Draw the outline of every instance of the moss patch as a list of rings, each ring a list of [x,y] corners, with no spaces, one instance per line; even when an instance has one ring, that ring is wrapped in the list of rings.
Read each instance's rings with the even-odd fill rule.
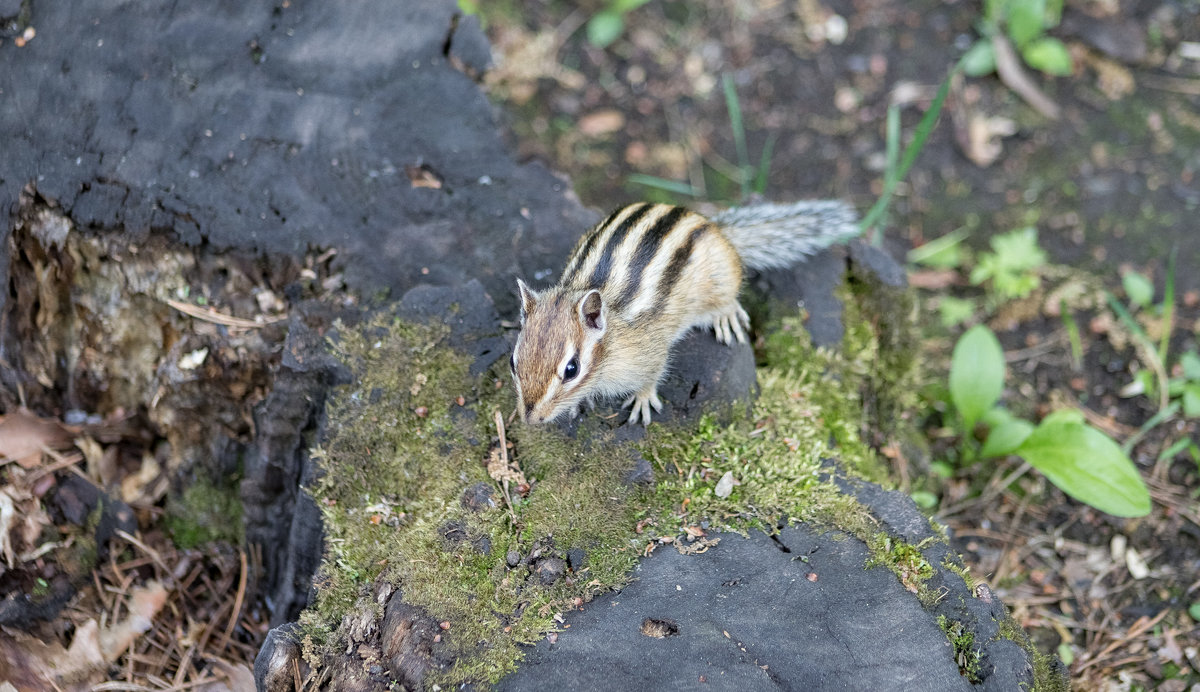
[[[181,548],[189,549],[214,541],[226,541],[233,544],[243,543],[242,505],[235,481],[224,488],[214,484],[204,477],[200,477],[186,487],[179,495],[171,497],[167,505],[167,515],[164,522],[174,541]]]
[[[345,331],[334,352],[357,372],[356,383],[341,391],[328,406],[330,440],[313,452],[325,473],[311,490],[324,514],[329,544],[316,602],[302,618],[313,655],[345,647],[347,634],[339,625],[348,614],[381,613],[369,587],[378,580],[398,586],[406,600],[448,625],[437,656],[454,662],[425,681],[445,686],[470,681],[495,681],[515,668],[521,657],[520,645],[535,641],[557,627],[556,614],[624,583],[640,554],[671,542],[686,552],[704,544],[705,534],[715,530],[775,530],[787,521],[804,521],[879,543],[868,509],[836,488],[825,460],[837,458],[863,477],[882,478],[886,475],[861,435],[863,375],[876,360],[881,346],[870,338],[845,355],[812,348],[798,322],[786,320],[767,342],[766,365],[759,370],[761,393],[751,417],[723,427],[707,416],[694,430],[652,425],[637,450],[613,442],[610,423],[597,416],[585,417],[574,440],[552,427],[507,429],[511,454],[532,486],[525,496],[510,487],[511,506],[488,475],[485,463],[496,432],[493,412],[512,410],[507,370],[498,367],[478,378],[468,375],[469,358],[447,347],[445,328],[379,320],[357,331]],[[547,586],[535,575],[536,558],[576,555],[586,553],[586,563]],[[493,485],[497,507],[473,513],[459,501],[465,489],[481,481]],[[639,451],[654,466],[658,480],[652,487],[623,483]],[[885,551],[888,565],[906,565],[904,544],[891,543]],[[447,542],[444,529],[451,521],[465,540]]]
[[[956,620],[951,620],[940,614],[937,620],[939,626],[953,647],[955,658],[960,672],[971,684],[979,684],[982,680],[980,676],[980,669],[981,653],[975,642],[973,633],[964,627],[963,623]]]

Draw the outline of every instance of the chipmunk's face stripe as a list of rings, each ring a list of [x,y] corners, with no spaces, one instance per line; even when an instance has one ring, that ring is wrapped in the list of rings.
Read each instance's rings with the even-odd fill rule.
[[[675,207],[659,217],[655,223],[647,228],[636,241],[636,245],[624,265],[628,266],[623,289],[613,303],[615,310],[621,310],[635,298],[641,285],[646,268],[658,253],[668,235],[678,226],[681,219],[690,212],[682,207]]]
[[[614,256],[628,233],[633,228],[650,212],[658,205],[643,203],[636,206],[629,214],[624,216],[618,223],[607,228],[603,235],[604,246],[602,251],[592,251],[597,257],[591,269],[590,275],[581,286],[578,279],[588,276],[588,267],[582,263],[573,279],[573,283],[582,288],[599,288],[606,282],[614,266]]]

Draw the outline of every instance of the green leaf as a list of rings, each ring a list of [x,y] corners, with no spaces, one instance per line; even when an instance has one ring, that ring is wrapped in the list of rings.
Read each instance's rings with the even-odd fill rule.
[[[1016,46],[1022,49],[1031,41],[1039,36],[1044,31],[1045,9],[1045,0],[1011,0],[1008,8],[1007,19],[1008,35]]]
[[[1061,20],[1063,5],[1063,0],[1046,0],[1045,5],[1045,10],[1043,24],[1044,29],[1050,29],[1058,26]]]
[[[967,299],[962,299],[951,296],[943,296],[938,303],[938,309],[941,322],[944,327],[950,328],[958,325],[969,319],[974,313],[976,307],[974,301]]]
[[[953,351],[950,374],[950,387],[951,399],[963,418],[965,430],[970,431],[977,420],[994,405],[1002,393],[1005,376],[1005,365],[1003,351],[998,340],[989,328],[983,325],[976,325],[963,334]]]
[[[1056,410],[1045,416],[1039,426],[1069,423],[1085,424],[1085,417],[1080,410],[1072,408],[1064,408]]]
[[[1057,648],[1057,654],[1065,666],[1070,666],[1074,659],[1074,654],[1071,645],[1066,642],[1061,642]]]
[[[1195,350],[1190,350],[1183,353],[1180,359],[1180,364],[1186,379],[1195,382],[1200,382],[1200,357]]]
[[[1073,63],[1069,51],[1063,43],[1054,37],[1043,37],[1032,42],[1022,48],[1022,57],[1029,66],[1049,75],[1060,76],[1067,76],[1073,73]]]
[[[1200,622],[1200,601],[1193,603],[1189,606],[1188,611],[1189,616],[1196,622]]]
[[[911,498],[920,508],[929,509],[937,506],[938,502],[938,498],[933,492],[918,490],[909,494]]]
[[[1200,383],[1188,383],[1185,387],[1182,395],[1183,413],[1186,418],[1195,418],[1200,417]]]
[[[604,10],[591,17],[586,26],[587,40],[594,46],[598,48],[605,48],[621,36],[624,30],[624,22],[620,13],[610,10]]]
[[[650,1],[648,0],[616,0],[611,4],[611,9],[618,13],[623,14],[638,8]]]
[[[961,64],[967,75],[975,77],[987,75],[993,73],[996,68],[994,47],[991,39],[982,39],[975,42],[962,57]]]
[[[1135,271],[1128,271],[1122,277],[1122,284],[1127,296],[1133,304],[1143,308],[1149,306],[1153,299],[1154,287],[1150,280],[1144,275]]]
[[[1095,428],[1079,423],[1049,423],[1042,422],[1015,452],[1022,457],[1068,495],[1101,511],[1120,517],[1144,516],[1152,510],[1149,494],[1137,469],[1129,458],[1113,440]]]
[[[997,458],[1006,456],[1015,452],[1034,430],[1033,424],[1024,420],[1014,418],[992,429],[989,433],[980,451],[980,458]]]
[[[998,427],[1016,419],[1010,411],[1002,406],[995,406],[981,417],[980,422],[989,427],[989,429]]]
[[[963,259],[962,243],[972,232],[963,226],[943,236],[929,241],[910,250],[906,256],[907,262],[942,268],[953,268],[961,266]]]
[[[1001,23],[1007,15],[1009,3],[1009,0],[985,0],[984,4],[986,21],[993,25]]]

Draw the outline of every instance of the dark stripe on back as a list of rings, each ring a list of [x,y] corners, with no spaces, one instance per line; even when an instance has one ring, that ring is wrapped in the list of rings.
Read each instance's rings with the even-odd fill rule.
[[[711,228],[710,224],[705,223],[692,230],[684,244],[674,251],[670,262],[665,269],[660,282],[656,289],[658,297],[651,313],[651,317],[660,314],[680,277],[684,269],[691,259],[695,242]]]
[[[628,205],[615,210],[601,222],[591,229],[580,243],[577,249],[571,256],[563,273],[563,282],[565,283],[567,278],[576,271],[583,258],[590,252],[596,241]]]
[[[635,298],[640,287],[645,269],[659,251],[663,241],[688,211],[682,207],[676,207],[661,217],[641,238],[631,259],[628,278],[624,289],[614,302],[616,309],[622,309]]]
[[[630,229],[640,222],[655,205],[643,202],[639,208],[627,216],[617,228],[612,233],[599,258],[590,280],[586,287],[591,288],[599,288],[603,286],[612,270],[613,256]]]

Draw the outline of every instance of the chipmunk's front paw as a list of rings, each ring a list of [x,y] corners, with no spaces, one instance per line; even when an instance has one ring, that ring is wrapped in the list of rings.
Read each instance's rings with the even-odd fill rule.
[[[747,342],[746,328],[749,324],[749,317],[740,304],[735,303],[734,308],[714,320],[713,327],[716,337],[721,343],[732,344],[734,338],[743,343]]]
[[[656,392],[656,388],[652,388],[648,392],[644,391],[631,396],[623,403],[623,407],[632,404],[631,412],[627,424],[633,425],[641,421],[645,427],[649,425],[651,418],[651,407],[655,411],[662,411],[662,403]]]

